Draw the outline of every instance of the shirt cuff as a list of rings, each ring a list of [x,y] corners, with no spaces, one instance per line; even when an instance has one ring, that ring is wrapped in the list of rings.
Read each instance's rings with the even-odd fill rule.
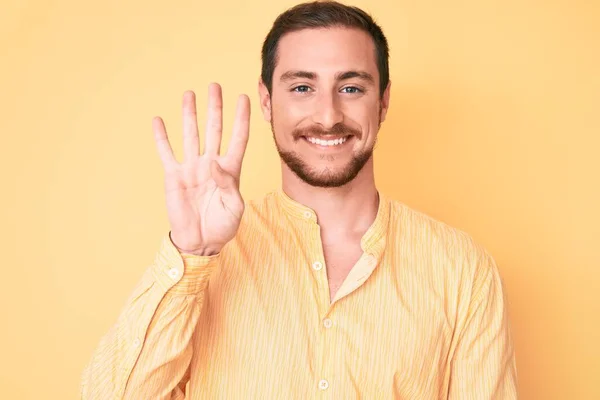
[[[165,290],[172,294],[197,295],[203,292],[206,288],[211,274],[218,266],[221,253],[209,256],[203,256],[186,253],[180,253],[171,240],[168,232],[163,236],[160,249],[156,255],[154,263],[154,274],[157,281]]]

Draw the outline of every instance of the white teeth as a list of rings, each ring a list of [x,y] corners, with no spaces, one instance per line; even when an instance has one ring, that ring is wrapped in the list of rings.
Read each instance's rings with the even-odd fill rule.
[[[344,143],[347,139],[347,137],[337,139],[333,140],[323,140],[315,138],[309,137],[307,139],[309,142],[323,146],[333,146],[338,145]]]

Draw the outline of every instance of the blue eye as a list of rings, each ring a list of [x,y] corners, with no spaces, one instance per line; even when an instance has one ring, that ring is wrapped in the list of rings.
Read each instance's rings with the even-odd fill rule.
[[[345,93],[355,94],[353,93],[362,93],[362,90],[356,87],[346,87],[341,90],[349,89],[353,89],[350,91]]]
[[[292,91],[295,91],[301,93],[307,93],[310,88],[308,86],[304,85],[300,85],[292,89]],[[296,90],[302,88],[307,90]]]

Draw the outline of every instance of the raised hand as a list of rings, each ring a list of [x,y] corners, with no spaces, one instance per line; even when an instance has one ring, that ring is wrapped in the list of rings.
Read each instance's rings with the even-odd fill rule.
[[[249,135],[250,105],[249,98],[245,95],[239,95],[230,144],[226,154],[220,156],[220,149],[222,133],[222,98],[221,87],[215,83],[209,84],[208,115],[205,136],[204,152],[200,153],[195,97],[194,91],[186,91],[183,96],[183,136],[184,160],[181,164],[176,160],[168,138],[163,120],[159,117],[153,118],[153,131],[158,150],[165,172],[165,187],[167,211],[171,229],[171,239],[180,252],[192,253],[200,255],[212,255],[218,253],[224,245],[234,237],[239,227],[244,208],[244,203],[239,190],[239,182],[243,158]]]

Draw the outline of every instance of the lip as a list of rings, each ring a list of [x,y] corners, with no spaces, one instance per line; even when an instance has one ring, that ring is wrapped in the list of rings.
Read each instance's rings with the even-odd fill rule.
[[[320,138],[326,140],[333,140],[345,137],[348,137],[344,143],[330,146],[326,145],[325,146],[310,142],[307,137],[303,136],[301,137],[304,142],[314,148],[318,149],[322,151],[337,151],[343,149],[348,146],[349,142],[351,142],[354,137],[355,136],[351,135],[347,136],[335,137]]]

